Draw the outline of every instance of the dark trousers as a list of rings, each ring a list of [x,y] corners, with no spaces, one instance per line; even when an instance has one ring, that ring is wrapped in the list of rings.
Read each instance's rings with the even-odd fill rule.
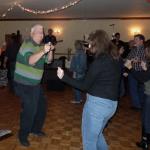
[[[132,102],[132,106],[137,108],[141,108],[142,102],[143,104],[144,92],[144,84],[138,82],[132,75],[133,74],[129,74],[128,78],[129,84],[129,88]]]
[[[150,134],[150,95],[145,95],[145,96],[142,107],[142,124],[144,132],[143,135],[144,133],[148,134],[146,133]]]
[[[7,73],[9,84],[9,88],[13,93],[14,91],[14,84],[13,86],[14,82],[13,83],[14,76],[15,66],[16,62],[9,62],[8,65],[7,69],[8,67],[8,75]]]
[[[22,109],[20,115],[20,123],[19,138],[25,139],[28,137],[29,133],[33,132],[34,133],[38,133],[42,129],[44,122],[46,114],[46,99],[45,99],[43,91],[41,85],[31,86],[25,85],[18,83],[15,82],[14,84],[16,95],[18,95],[21,99],[21,107]]]

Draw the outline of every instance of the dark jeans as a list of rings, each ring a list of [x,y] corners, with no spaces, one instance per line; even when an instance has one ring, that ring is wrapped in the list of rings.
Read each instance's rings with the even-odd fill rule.
[[[21,105],[22,109],[20,115],[20,123],[19,138],[25,139],[28,137],[29,133],[33,132],[34,133],[38,133],[42,129],[44,122],[46,114],[46,99],[45,99],[43,91],[41,85],[32,86],[26,85],[25,85],[18,83],[14,82],[14,86],[16,94],[17,95],[21,98]]]
[[[132,75],[133,74],[129,74],[128,78],[129,84],[129,88],[132,102],[132,106],[137,108],[141,108],[142,102],[143,104],[144,92],[144,84],[138,82]]]
[[[124,78],[122,76],[121,79],[120,83],[119,87],[120,85],[119,90],[119,97],[121,97],[125,95],[125,89]]]
[[[81,102],[83,99],[83,94],[82,96],[83,92],[80,90],[75,88],[73,89],[74,93],[74,97],[76,102]],[[74,78],[77,80],[81,80],[82,83],[83,77],[79,77],[81,78]],[[79,73],[79,75],[80,75],[80,74]]]
[[[144,102],[143,100],[142,113],[142,125],[145,133],[146,133],[150,134],[150,95],[145,95]]]
[[[15,66],[16,62],[9,62],[8,65],[8,76],[7,74],[9,83],[9,89],[12,91],[14,91],[14,87],[13,83],[14,85],[13,81],[14,77]]]

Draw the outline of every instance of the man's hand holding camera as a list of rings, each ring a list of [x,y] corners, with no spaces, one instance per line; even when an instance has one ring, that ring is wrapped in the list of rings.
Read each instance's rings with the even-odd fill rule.
[[[132,67],[132,61],[130,60],[126,60],[125,64],[123,65],[130,70]]]
[[[35,65],[36,62],[42,57],[43,57],[43,55],[47,54],[48,56],[48,63],[51,63],[53,59],[53,51],[54,47],[49,41],[49,43],[44,45],[44,48],[40,51],[36,53],[34,53],[34,54],[30,56],[29,60],[29,64],[31,65]]]
[[[50,42],[44,45],[44,52],[43,50],[44,54],[50,53],[49,52],[53,50],[54,50],[55,46],[54,48],[54,44],[53,46],[51,42]]]
[[[54,48],[54,44],[53,46],[51,42],[50,42],[44,45],[44,54],[48,54],[48,63],[47,61],[48,64],[52,62],[53,60],[53,51],[55,47]]]
[[[133,60],[127,60],[124,65],[124,66],[130,70],[131,68],[132,70],[132,63],[138,63],[136,62],[140,63],[141,66],[144,71],[148,70],[147,69],[147,67],[146,62],[142,61],[140,61],[138,60],[137,62],[137,58],[135,62],[135,59],[131,59]]]

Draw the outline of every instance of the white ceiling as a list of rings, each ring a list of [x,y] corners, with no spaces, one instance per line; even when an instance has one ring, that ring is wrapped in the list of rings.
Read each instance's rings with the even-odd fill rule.
[[[0,17],[0,19],[42,19],[40,18],[47,19],[73,19],[77,18],[84,19],[108,18],[130,18],[140,17],[144,18],[146,17],[150,18],[150,0],[81,0],[81,2],[76,5],[61,11],[56,12],[46,15],[37,15],[24,12],[18,7],[15,6],[12,11],[8,12],[5,18]],[[53,9],[56,7],[58,8],[70,2],[71,1],[72,2],[76,0],[17,0],[17,2],[18,2],[25,7],[30,8],[36,10],[44,10]],[[3,13],[7,12],[7,9],[16,1],[14,0],[0,0],[0,15],[1,17]]]

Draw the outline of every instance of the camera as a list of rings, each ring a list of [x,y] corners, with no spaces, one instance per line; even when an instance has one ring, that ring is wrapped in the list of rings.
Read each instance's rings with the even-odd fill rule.
[[[90,48],[92,46],[86,41],[82,41],[83,46],[86,48]]]

